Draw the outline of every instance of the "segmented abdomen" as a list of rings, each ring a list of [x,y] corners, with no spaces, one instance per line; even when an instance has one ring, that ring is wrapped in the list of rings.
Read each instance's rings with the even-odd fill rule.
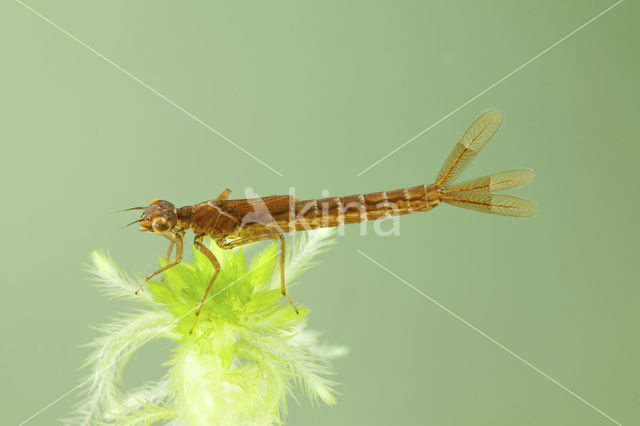
[[[311,200],[298,201],[287,211],[271,212],[274,219],[278,226],[285,232],[297,230],[306,230],[323,227],[332,227],[344,224],[358,223],[363,221],[380,219],[388,216],[401,215],[429,210],[439,204],[439,195],[437,189],[434,185],[421,185],[413,187],[387,191]]]

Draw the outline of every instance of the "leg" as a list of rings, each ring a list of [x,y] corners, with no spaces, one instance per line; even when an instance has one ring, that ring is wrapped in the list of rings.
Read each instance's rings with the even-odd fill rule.
[[[299,313],[298,309],[286,293],[285,282],[285,243],[283,234],[278,234],[280,241],[281,245],[280,258],[281,292],[282,294],[293,308],[298,315]]]
[[[175,266],[181,262],[183,254],[183,235],[174,235],[175,243],[177,248],[176,251],[176,257],[175,261],[163,267],[148,275],[144,280],[139,287],[135,292],[135,294],[138,294],[144,286],[148,280],[161,273]]]
[[[200,312],[203,305],[206,301],[207,296],[213,284],[219,273],[221,268],[219,263],[217,259],[211,251],[207,247],[203,245],[200,241],[202,237],[196,237],[194,240],[195,247],[209,259],[214,267],[215,271],[196,309],[194,322],[190,331],[190,335],[192,333],[197,323]]]
[[[226,188],[217,198],[216,200],[227,200],[230,194],[231,190],[228,188]]]
[[[269,234],[266,235],[251,237],[237,239],[221,245],[221,248],[227,249],[258,241],[268,239],[279,239],[281,244],[280,259],[281,293],[291,305],[297,314],[299,313],[298,309],[286,293],[285,282],[285,247],[284,236],[281,234]]]
[[[162,235],[169,240],[170,240],[170,245],[167,252],[166,259],[167,263],[170,262],[172,251],[175,244],[175,240],[171,238],[164,234],[160,234]],[[161,280],[162,281],[164,281],[165,277],[163,276]]]
[[[166,261],[169,262],[171,257],[172,251],[175,244],[175,241],[173,240],[172,239],[169,247],[168,250],[166,257]]]

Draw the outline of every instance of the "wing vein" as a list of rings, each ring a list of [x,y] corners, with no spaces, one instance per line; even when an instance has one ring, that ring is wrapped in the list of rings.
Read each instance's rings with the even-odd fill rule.
[[[467,152],[471,145],[475,142],[477,138],[481,136],[482,134],[487,128],[491,124],[491,120],[485,124],[485,125],[472,139],[466,146],[464,149],[458,156],[442,177],[435,184],[439,186],[447,178],[463,156]]]

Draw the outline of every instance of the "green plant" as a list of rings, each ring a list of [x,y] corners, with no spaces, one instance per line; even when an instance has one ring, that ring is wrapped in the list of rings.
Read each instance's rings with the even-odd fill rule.
[[[101,290],[109,297],[142,303],[143,307],[98,328],[103,334],[88,345],[94,349],[85,364],[93,370],[84,384],[85,395],[69,424],[98,424],[145,425],[154,423],[192,425],[280,424],[285,421],[287,396],[295,397],[293,391],[296,386],[315,404],[321,401],[329,406],[336,403],[335,382],[326,377],[331,374],[327,360],[345,354],[346,348],[319,345],[318,334],[306,329],[307,308],[301,307],[298,316],[281,297],[277,269],[279,253],[275,244],[254,255],[247,266],[243,250],[221,250],[211,243],[209,247],[220,261],[222,269],[201,312],[198,324],[193,334],[189,334],[196,306],[213,272],[211,263],[195,249],[193,262],[184,262],[164,274],[166,281],[148,282],[148,291],[136,296],[132,293],[139,282],[125,272],[104,252],[92,252],[90,272],[97,278]],[[133,390],[122,390],[123,369],[133,353],[143,345],[157,339],[168,339],[178,344],[168,363],[169,369],[165,377]],[[295,237],[289,244],[285,274],[288,282],[295,280],[331,242],[331,231],[319,230]]]

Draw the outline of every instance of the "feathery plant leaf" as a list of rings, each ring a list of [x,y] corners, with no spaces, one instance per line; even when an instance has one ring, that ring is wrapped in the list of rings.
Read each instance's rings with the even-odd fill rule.
[[[171,395],[170,388],[170,381],[168,377],[165,377],[160,380],[148,382],[137,388],[129,391],[123,404],[124,411],[129,410],[139,410],[144,408],[150,404],[160,404],[167,401],[167,395]]]
[[[102,294],[112,299],[128,299],[139,303],[144,302],[151,305],[155,305],[149,294],[142,294],[138,296],[134,294],[139,284],[132,277],[116,264],[109,254],[102,251],[95,251],[90,252],[91,266],[87,268],[88,272],[92,274]]]
[[[326,377],[332,374],[329,359],[347,354],[345,348],[319,344],[318,334],[306,329],[307,308],[299,307],[300,315],[296,314],[281,296],[279,286],[279,251],[276,243],[258,252],[247,263],[243,250],[222,250],[210,242],[209,247],[218,259],[222,268],[201,311],[198,324],[193,334],[189,334],[195,315],[195,309],[213,273],[213,266],[199,251],[193,250],[194,261],[182,263],[164,273],[165,281],[150,281],[143,295],[147,310],[134,312],[98,328],[103,334],[87,346],[94,348],[85,365],[93,370],[83,384],[86,396],[77,409],[75,418],[67,420],[67,424],[81,425],[98,424],[137,425],[149,424],[230,425],[242,424],[267,425],[284,423],[287,411],[287,396],[295,397],[294,388],[298,388],[314,405],[321,401],[328,405],[336,404],[336,383]],[[146,343],[159,338],[167,339],[178,344],[167,364],[170,368],[166,377],[133,390],[122,389],[122,371],[134,352]],[[332,231],[320,230],[298,236],[288,243],[285,273],[288,282],[298,278],[331,243]],[[138,285],[104,252],[93,252],[91,273],[98,279],[103,293],[110,297],[132,299],[133,291]],[[161,266],[167,261],[159,257]]]
[[[93,367],[92,373],[84,380],[86,397],[76,411],[77,417],[68,422],[72,424],[88,425],[94,420],[104,420],[103,414],[119,409],[122,404],[120,402],[123,396],[120,389],[123,368],[133,353],[143,345],[160,337],[173,337],[170,329],[173,318],[169,313],[160,311],[147,311],[133,314],[96,328],[104,334],[86,346],[94,348],[84,365]]]
[[[107,422],[97,422],[94,424],[103,425],[133,426],[146,426],[161,421],[173,419],[177,418],[177,413],[173,408],[166,406],[149,404],[143,408],[134,410],[132,410],[126,414],[121,416],[115,417],[113,421]]]

